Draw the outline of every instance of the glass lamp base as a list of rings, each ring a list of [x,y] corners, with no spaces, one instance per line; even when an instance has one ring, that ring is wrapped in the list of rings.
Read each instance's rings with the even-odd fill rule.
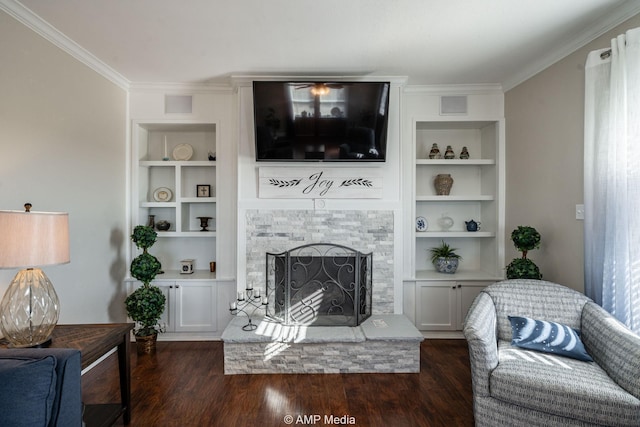
[[[41,269],[34,268],[20,271],[14,278],[6,292],[0,304],[0,329],[7,340],[11,343],[12,347],[32,347],[45,344],[50,338],[59,318],[59,299],[51,282]]]

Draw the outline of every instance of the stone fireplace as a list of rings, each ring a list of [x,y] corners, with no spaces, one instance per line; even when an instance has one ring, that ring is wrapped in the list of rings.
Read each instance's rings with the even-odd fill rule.
[[[298,270],[288,278],[297,281],[309,276],[318,282],[302,294],[305,298],[282,297],[282,307],[278,308],[274,299],[277,293],[287,293],[282,286],[278,292],[270,292],[269,308],[275,317],[281,316],[283,321],[273,321],[268,318],[260,319],[256,329],[248,332],[242,329],[247,320],[236,316],[229,324],[222,335],[224,343],[224,374],[307,373],[420,372],[420,346],[423,336],[405,315],[394,314],[394,225],[393,210],[299,210],[261,209],[246,211],[245,221],[246,239],[246,285],[264,290],[267,283],[284,283],[288,268],[295,266]],[[342,312],[321,317],[321,322],[330,323],[337,319],[362,315],[360,326],[323,326],[285,319],[284,305],[315,305],[315,312],[331,312],[334,297],[316,299],[318,289],[331,288],[318,283],[333,282],[336,275],[341,276],[341,267],[355,277],[343,280],[361,285],[367,289],[361,294],[347,288],[346,297],[355,300],[350,313],[342,306]],[[330,242],[338,248],[337,256],[327,251],[321,242]],[[319,272],[323,267],[331,264],[333,272]],[[302,310],[299,314],[303,317],[309,312]],[[266,253],[272,254],[268,263]]]
[[[371,314],[392,314],[394,310],[394,223],[393,212],[388,210],[308,210],[259,209],[247,210],[245,219],[246,239],[246,283],[265,290],[267,276],[266,253],[274,254],[283,253],[295,247],[326,242],[347,247],[365,254],[371,253],[371,260],[376,269],[371,276],[371,290],[367,298],[371,298]]]

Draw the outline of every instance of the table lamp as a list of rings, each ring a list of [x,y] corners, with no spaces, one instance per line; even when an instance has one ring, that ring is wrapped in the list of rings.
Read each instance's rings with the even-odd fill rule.
[[[69,249],[68,213],[30,212],[31,204],[27,203],[24,211],[0,211],[0,268],[24,268],[15,275],[0,304],[0,330],[13,347],[31,347],[47,345],[59,317],[59,300],[51,282],[39,267],[66,263],[70,262]]]

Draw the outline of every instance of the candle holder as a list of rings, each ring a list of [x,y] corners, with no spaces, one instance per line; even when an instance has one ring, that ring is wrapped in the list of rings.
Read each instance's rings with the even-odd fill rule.
[[[260,289],[255,289],[249,284],[245,291],[238,292],[238,296],[237,300],[229,303],[230,307],[229,309],[232,315],[237,315],[240,313],[244,313],[248,319],[248,323],[241,328],[245,331],[252,331],[256,329],[257,325],[252,323],[251,315],[252,317],[257,310],[264,309],[268,306],[268,301],[267,296],[261,296]]]

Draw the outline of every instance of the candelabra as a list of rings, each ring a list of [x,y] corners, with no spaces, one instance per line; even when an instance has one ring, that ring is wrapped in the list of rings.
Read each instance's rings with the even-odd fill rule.
[[[256,329],[257,325],[253,324],[251,318],[257,310],[264,308],[265,310],[268,304],[268,300],[267,296],[261,296],[260,288],[254,290],[252,285],[248,283],[246,290],[238,292],[237,300],[229,303],[230,307],[229,309],[232,315],[237,315],[240,313],[244,313],[248,319],[248,323],[241,328],[245,331],[251,331]]]

